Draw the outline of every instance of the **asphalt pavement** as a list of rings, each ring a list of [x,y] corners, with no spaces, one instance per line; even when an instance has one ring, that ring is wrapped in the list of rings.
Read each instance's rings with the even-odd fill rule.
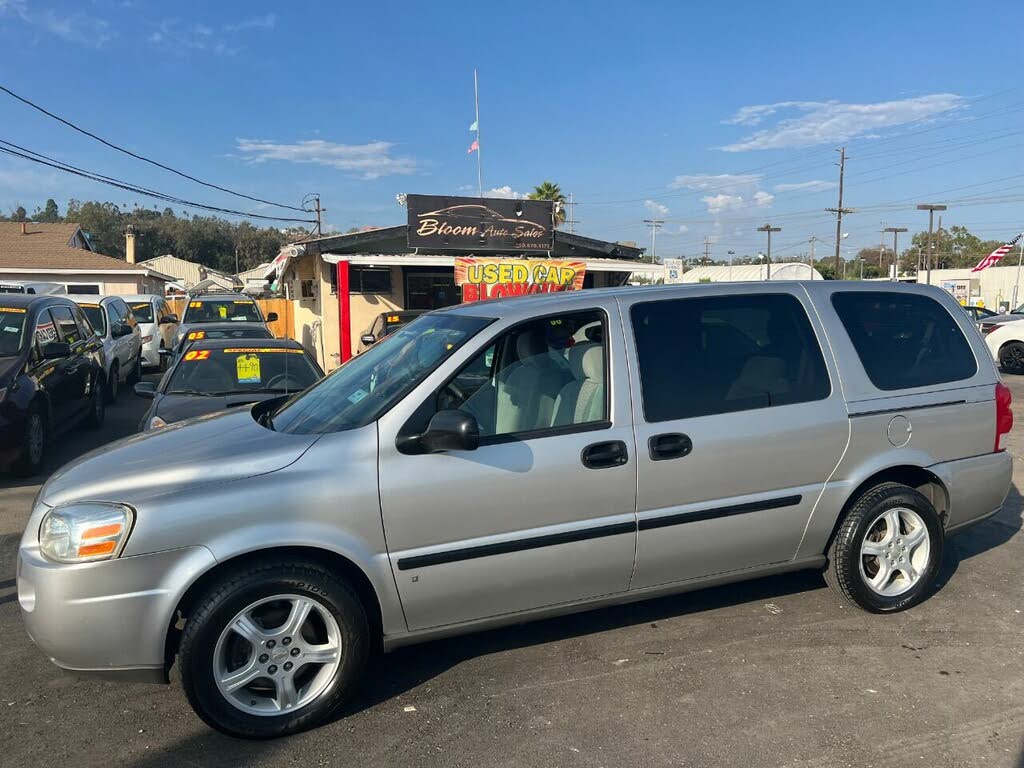
[[[274,742],[248,743],[221,736],[204,726],[191,712],[179,687],[103,682],[59,672],[30,644],[23,630],[14,587],[16,546],[41,477],[22,482],[0,477],[0,766],[295,766],[707,766],[1024,766],[1024,538],[1020,535],[1024,481],[1024,378],[1007,377],[1015,399],[1016,428],[1009,443],[1016,460],[1013,490],[1001,514],[951,540],[938,593],[917,609],[891,616],[871,616],[843,604],[815,573],[787,575],[427,644],[391,653],[374,669],[362,695],[334,721],[314,731]],[[147,403],[124,391],[99,432],[75,431],[57,447],[52,466],[134,431]]]

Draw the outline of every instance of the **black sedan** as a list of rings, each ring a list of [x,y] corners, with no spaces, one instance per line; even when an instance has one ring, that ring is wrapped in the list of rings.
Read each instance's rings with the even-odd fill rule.
[[[172,364],[159,383],[141,382],[135,386],[136,395],[151,399],[153,403],[140,424],[140,431],[158,429],[174,422],[284,396],[303,390],[324,376],[317,362],[298,342],[288,339],[245,339],[205,339],[191,341]]]
[[[83,422],[92,427],[101,426],[105,415],[103,350],[101,342],[79,307],[67,298],[32,294],[4,294],[0,301],[0,468],[27,475],[39,471],[54,436]]]
[[[177,346],[173,351],[173,355],[177,356],[195,341],[218,339],[269,339],[274,338],[273,334],[264,323],[246,322],[209,323],[200,328],[194,328],[185,333],[181,338]]]

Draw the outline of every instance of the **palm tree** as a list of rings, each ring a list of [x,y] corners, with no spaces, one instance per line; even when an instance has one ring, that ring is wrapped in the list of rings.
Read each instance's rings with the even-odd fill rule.
[[[554,217],[554,224],[556,227],[564,222],[566,215],[565,205],[566,199],[558,184],[548,181],[544,181],[539,185],[528,195],[528,199],[539,200],[549,200],[556,203]]]

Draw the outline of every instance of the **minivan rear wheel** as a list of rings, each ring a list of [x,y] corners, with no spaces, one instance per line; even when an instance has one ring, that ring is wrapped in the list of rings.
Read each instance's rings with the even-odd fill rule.
[[[355,592],[343,581],[319,564],[272,562],[235,571],[214,584],[197,603],[184,629],[179,650],[179,669],[184,690],[193,709],[206,723],[225,733],[242,738],[267,739],[296,732],[319,724],[352,695],[369,660],[370,630],[366,612]]]
[[[942,558],[944,535],[941,519],[931,503],[923,494],[908,486],[891,482],[881,484],[865,492],[854,504],[845,517],[829,549],[826,580],[833,589],[853,604],[869,612],[886,613],[904,610],[920,603],[932,593]]]

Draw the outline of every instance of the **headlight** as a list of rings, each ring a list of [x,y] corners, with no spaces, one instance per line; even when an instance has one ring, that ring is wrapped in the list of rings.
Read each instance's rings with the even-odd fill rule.
[[[148,429],[158,429],[167,426],[167,422],[157,416],[151,418],[148,425]]]
[[[45,515],[40,526],[39,537],[41,551],[48,559],[63,563],[79,563],[110,559],[118,556],[123,548],[133,523],[133,511],[124,505],[101,502],[84,502],[55,507]]]

